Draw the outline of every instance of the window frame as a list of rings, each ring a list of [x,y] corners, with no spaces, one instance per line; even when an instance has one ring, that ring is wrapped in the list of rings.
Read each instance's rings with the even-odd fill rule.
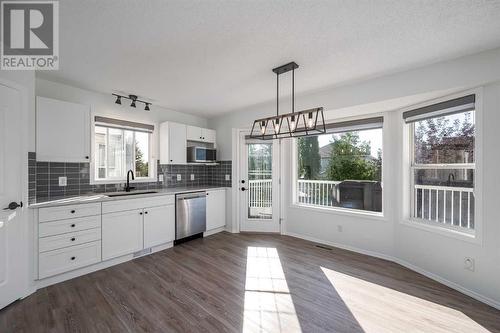
[[[327,123],[352,121],[368,119],[381,116],[384,120],[382,126],[378,128],[382,129],[382,171],[381,175],[382,195],[382,211],[378,212],[351,208],[337,207],[333,207],[307,204],[298,202],[297,196],[298,182],[298,155],[297,138],[293,138],[290,145],[291,153],[291,173],[292,177],[291,186],[291,194],[290,207],[304,209],[322,213],[339,215],[372,219],[380,221],[389,222],[388,214],[386,214],[385,193],[384,188],[386,168],[385,159],[386,135],[385,136],[387,123],[386,121],[387,113],[375,113],[366,115],[354,117],[334,119],[329,119],[325,120]],[[336,130],[335,133],[340,133],[352,131],[358,131],[374,129],[369,123],[368,125],[347,126]]]
[[[446,96],[405,108],[399,113],[416,108],[425,107],[430,105],[473,94],[476,94],[475,109],[475,114],[474,163],[438,164],[417,164],[413,165],[414,157],[414,129],[415,123],[405,123],[404,119],[400,118],[407,138],[405,146],[403,150],[407,150],[406,157],[406,169],[403,181],[405,189],[406,204],[403,205],[403,214],[400,220],[401,224],[472,243],[478,244],[482,244],[482,213],[483,209],[482,190],[483,186],[482,171],[483,124],[482,120],[483,98],[483,87],[477,88]],[[472,164],[474,165],[474,188],[473,186],[475,204],[474,215],[474,230],[469,230],[459,227],[412,216],[415,208],[414,185],[414,170],[427,168],[470,169]]]
[[[91,157],[89,167],[90,181],[90,185],[107,184],[115,184],[125,182],[127,178],[126,173],[121,177],[117,177],[101,179],[96,178],[97,162],[95,157],[96,151],[95,142],[96,126],[108,128],[113,128],[113,126],[108,126],[100,124],[96,124],[95,120],[95,115],[92,115],[91,130]],[[135,179],[129,182],[134,183],[157,182],[156,152],[157,128],[156,124],[152,123],[144,123],[146,124],[155,126],[154,130],[149,134],[148,151],[148,155],[149,177],[135,177]],[[109,138],[107,134],[105,154],[107,159],[109,146],[107,143]],[[135,132],[133,128],[123,128],[123,130],[127,130],[134,131],[134,138],[135,136]],[[133,160],[135,161],[135,149],[134,152],[134,156]],[[106,166],[106,173],[108,172]]]

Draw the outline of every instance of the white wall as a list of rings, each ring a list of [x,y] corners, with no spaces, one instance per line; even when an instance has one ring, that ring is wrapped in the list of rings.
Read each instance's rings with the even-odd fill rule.
[[[86,90],[67,85],[46,80],[40,78],[36,78],[35,92],[37,96],[41,96],[71,102],[83,104],[91,106],[93,114],[120,118],[132,121],[158,124],[164,121],[170,121],[203,127],[207,127],[207,120],[204,118],[163,108],[155,105],[151,105],[151,111],[144,111],[144,106],[140,103],[137,104],[137,108],[130,108],[128,100],[122,100],[122,105],[115,104],[115,98],[110,94],[105,94]]]
[[[370,218],[334,213],[325,213],[291,207],[289,195],[291,191],[290,170],[285,170],[282,181],[287,197],[284,203],[285,233],[393,259],[455,287],[500,308],[500,232],[499,213],[495,206],[500,199],[500,174],[496,170],[500,162],[498,151],[500,114],[500,55],[499,49],[388,76],[308,94],[297,96],[297,110],[318,106],[324,106],[329,118],[340,118],[348,116],[389,111],[385,113],[384,132],[384,209],[385,219]],[[403,166],[402,158],[403,126],[400,109],[406,106],[477,86],[483,86],[484,115],[483,142],[483,193],[482,243],[473,243],[401,224],[403,213],[400,209],[404,195],[403,176],[407,171]],[[217,117],[209,120],[209,125],[217,130],[218,147],[223,160],[232,158],[232,128],[249,128],[255,118],[274,113],[274,102],[267,103]],[[466,256],[475,258],[476,272],[465,271],[463,261]],[[284,162],[290,164],[290,145],[284,144]],[[338,232],[337,225],[343,225],[343,232]]]

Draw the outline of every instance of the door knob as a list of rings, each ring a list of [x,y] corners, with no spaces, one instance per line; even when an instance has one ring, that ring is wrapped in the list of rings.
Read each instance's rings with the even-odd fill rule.
[[[10,202],[8,206],[3,209],[4,210],[14,210],[20,207],[23,207],[23,203],[21,201],[20,203],[14,202]]]
[[[241,191],[246,191],[247,189],[245,187],[241,187]]]

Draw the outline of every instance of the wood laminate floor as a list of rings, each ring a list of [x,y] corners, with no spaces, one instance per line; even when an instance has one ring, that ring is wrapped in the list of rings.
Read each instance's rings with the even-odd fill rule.
[[[0,311],[0,332],[264,332],[500,332],[500,312],[471,298],[394,263],[335,248],[330,250],[316,247],[314,243],[286,236],[270,235],[220,233],[203,239],[195,240],[158,253],[39,290],[34,294]]]

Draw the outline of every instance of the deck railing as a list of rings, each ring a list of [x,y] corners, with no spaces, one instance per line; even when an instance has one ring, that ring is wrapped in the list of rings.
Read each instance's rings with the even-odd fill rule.
[[[272,179],[262,179],[260,180],[249,180],[249,208],[263,208],[272,207]]]
[[[413,216],[419,218],[469,230],[474,230],[474,213],[475,201],[473,188],[443,186],[421,185],[414,185],[414,195]]]
[[[297,197],[298,203],[302,203],[312,205],[333,206],[338,197],[337,192],[337,186],[342,182],[338,181],[310,180],[298,180],[297,189]]]

